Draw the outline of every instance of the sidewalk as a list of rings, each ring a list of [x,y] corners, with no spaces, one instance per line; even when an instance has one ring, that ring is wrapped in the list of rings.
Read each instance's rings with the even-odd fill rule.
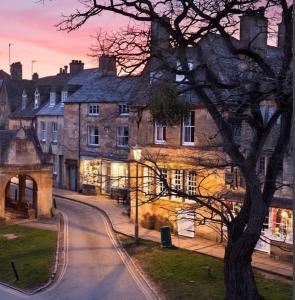
[[[116,200],[111,199],[106,196],[101,195],[97,196],[89,196],[66,190],[58,189],[54,188],[54,196],[76,200],[96,206],[106,212],[110,219],[115,230],[124,234],[130,235],[134,235],[134,225],[129,220],[128,216],[122,214],[124,206],[121,204],[118,205]],[[207,255],[221,259],[223,259],[224,253],[224,246],[215,242],[197,237],[192,239],[184,237],[172,236],[172,241],[175,246],[197,252],[201,254]],[[279,260],[275,260],[271,258],[267,254],[259,252],[254,252],[252,259],[252,264],[255,268],[274,274],[281,275],[290,279],[293,279],[293,267],[291,263],[284,262]],[[140,238],[160,242],[160,232],[153,230],[149,230],[139,226],[139,232]]]

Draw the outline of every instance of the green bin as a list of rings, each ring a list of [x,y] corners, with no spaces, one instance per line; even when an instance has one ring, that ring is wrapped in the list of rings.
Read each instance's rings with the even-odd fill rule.
[[[161,241],[162,247],[169,248],[167,247],[172,247],[171,236],[170,227],[166,226],[162,226],[161,229]]]

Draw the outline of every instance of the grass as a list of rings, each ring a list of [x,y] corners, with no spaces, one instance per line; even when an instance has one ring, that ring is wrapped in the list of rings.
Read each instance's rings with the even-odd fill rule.
[[[47,282],[50,276],[51,270],[54,260],[57,236],[57,232],[45,230],[35,229],[19,225],[0,225],[0,281],[17,287],[26,290],[31,290],[38,287]],[[13,260],[19,275],[19,280],[17,281],[12,268],[11,263]],[[3,237],[3,234],[14,234],[18,236],[17,238],[9,240]]]
[[[199,255],[191,251],[180,249],[162,249],[158,243],[147,241],[141,241],[140,245],[136,248],[133,243],[132,239],[120,236],[123,245],[129,254],[136,260],[152,281],[156,284],[169,300],[190,300],[194,299],[203,300],[221,300],[224,296],[223,273],[223,262],[203,255]],[[260,293],[268,300],[287,300],[292,299],[292,286],[272,279],[265,278],[261,273],[256,273],[256,280]],[[208,265],[211,269],[211,275],[210,277],[204,268]]]

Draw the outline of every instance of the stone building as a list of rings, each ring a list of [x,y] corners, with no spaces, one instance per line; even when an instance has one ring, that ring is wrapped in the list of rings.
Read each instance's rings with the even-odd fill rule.
[[[37,137],[33,128],[27,129],[22,128],[14,130],[0,130],[0,218],[6,218],[10,215],[18,215],[22,213],[26,216],[34,217],[47,216],[51,216],[52,200],[52,171],[51,156],[43,153]],[[17,184],[17,193],[12,195],[11,186]],[[26,187],[32,189],[31,197],[27,196],[28,191]]]

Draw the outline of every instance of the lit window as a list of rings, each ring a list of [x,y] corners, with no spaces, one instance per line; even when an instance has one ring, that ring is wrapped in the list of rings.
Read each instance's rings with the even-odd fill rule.
[[[158,179],[158,194],[162,196],[167,195],[167,191],[165,187],[165,180],[167,183],[167,177],[168,179],[167,173],[168,175],[167,169],[161,168],[160,170],[159,168],[160,174],[160,175]]]
[[[96,116],[94,115],[99,115],[99,105],[97,104],[89,104],[88,109],[88,114],[91,115]]]
[[[194,145],[195,126],[195,113],[194,111],[190,111],[187,116],[183,119],[183,145]]]
[[[56,175],[57,174],[57,170],[58,162],[57,155],[53,155],[53,174]]]
[[[186,181],[186,193],[191,196],[196,195],[197,190],[196,179],[196,172],[194,171],[189,171],[187,172]]]
[[[180,82],[187,81],[186,76],[184,75],[177,74],[176,77],[176,82]],[[176,67],[178,71],[181,71],[182,69],[180,62],[178,60],[177,65],[177,67]],[[189,70],[190,72],[193,68],[193,63],[189,62],[188,65]]]
[[[129,143],[129,128],[127,127],[118,127],[117,130],[117,146],[122,147],[127,147]]]
[[[52,132],[51,130],[52,134],[52,142],[56,143],[57,141],[57,122],[52,122]]]
[[[156,123],[155,126],[155,143],[158,144],[162,144],[166,142],[166,126],[163,126]]]
[[[119,104],[119,114],[122,115],[128,115],[129,113],[129,109],[128,104],[122,103],[124,104]]]
[[[46,122],[42,121],[41,120],[40,127],[41,127],[40,134],[40,140],[44,142],[46,141]]]
[[[99,131],[98,127],[93,126],[89,126],[88,129],[88,145],[97,146],[99,145]]]
[[[183,171],[181,170],[173,170],[172,181],[172,188],[177,191],[182,192],[183,188]],[[181,197],[174,195],[173,197],[177,199],[181,199]]]
[[[147,195],[151,194],[152,193],[153,177],[153,170],[149,167],[143,167],[143,185],[142,189],[144,194]]]

